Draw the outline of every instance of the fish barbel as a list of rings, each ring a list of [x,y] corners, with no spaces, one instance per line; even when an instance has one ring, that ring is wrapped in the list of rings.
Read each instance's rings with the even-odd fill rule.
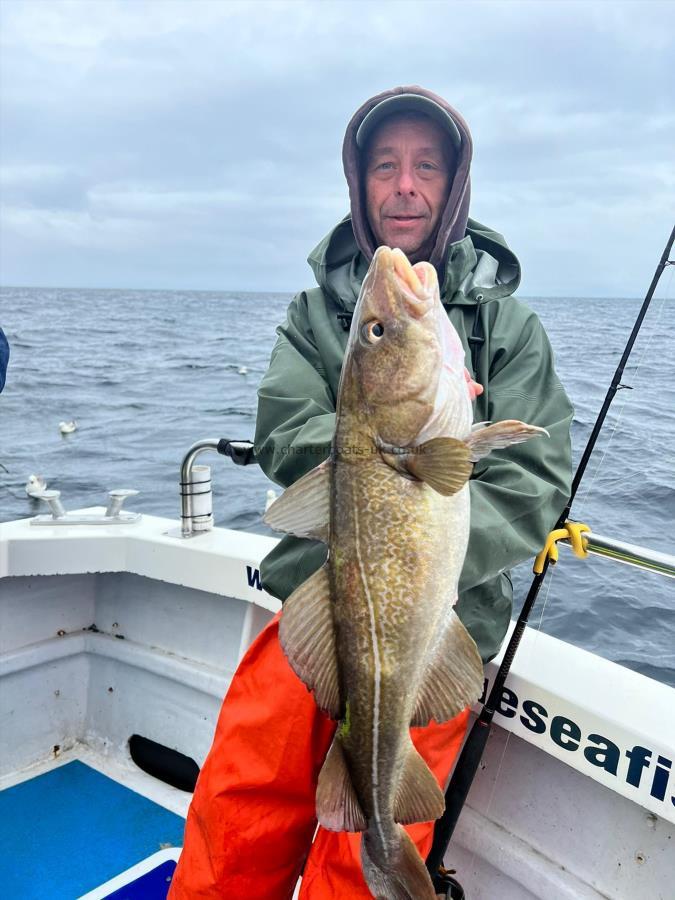
[[[546,432],[515,420],[472,427],[471,387],[465,376],[463,346],[441,303],[436,271],[428,262],[411,266],[403,252],[380,246],[374,255],[355,309],[340,382],[331,457],[291,486],[269,509],[264,519],[275,529],[325,541],[330,549],[326,564],[295,591],[284,604],[279,631],[281,645],[294,671],[314,694],[318,706],[340,723],[317,782],[317,819],[328,830],[364,831],[361,848],[364,877],[373,896],[390,900],[431,900],[436,895],[422,858],[401,825],[437,819],[445,809],[442,789],[411,741],[409,727],[449,720],[478,699],[483,687],[483,666],[475,644],[453,609],[469,535],[470,510],[468,480],[475,460],[493,450]]]

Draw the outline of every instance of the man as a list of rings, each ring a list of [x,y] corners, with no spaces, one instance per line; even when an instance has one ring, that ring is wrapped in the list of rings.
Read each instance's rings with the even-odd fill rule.
[[[342,157],[350,193],[351,212],[312,253],[309,260],[320,287],[300,293],[291,304],[260,389],[255,450],[262,467],[277,483],[288,486],[328,456],[334,426],[336,396],[350,317],[373,252],[381,243],[402,248],[413,262],[428,258],[437,268],[443,303],[467,350],[468,375],[485,389],[476,388],[475,421],[515,418],[548,428],[550,440],[510,447],[477,462],[470,486],[472,515],[469,549],[460,584],[459,613],[486,661],[497,653],[509,623],[512,595],[508,569],[538,551],[568,497],[570,469],[569,427],[573,410],[554,372],[550,345],[536,316],[512,298],[520,279],[520,265],[500,235],[468,218],[471,138],[464,120],[445,101],[420,87],[403,87],[382,93],[361,106],[348,125]],[[302,870],[301,898],[370,898],[360,871],[359,836],[318,831],[313,843],[315,783],[335,729],[290,669],[278,644],[276,618],[254,642],[233,680],[222,710],[212,750],[202,770],[188,820],[185,847],[170,896],[174,900],[198,898],[289,898]],[[327,548],[322,543],[286,536],[261,564],[265,589],[284,599],[324,562]],[[443,785],[465,733],[468,710],[449,723],[412,730],[414,743]],[[423,856],[430,847],[432,824],[422,822],[408,829]]]

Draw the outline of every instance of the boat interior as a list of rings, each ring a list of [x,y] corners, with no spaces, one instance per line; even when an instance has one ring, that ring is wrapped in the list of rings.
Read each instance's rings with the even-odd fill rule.
[[[103,509],[79,511],[85,523],[35,526],[27,519],[0,524],[0,814],[5,852],[0,868],[4,896],[15,898],[164,898],[180,851],[184,820],[199,769],[208,752],[221,702],[240,657],[280,605],[261,588],[258,566],[276,539],[216,527],[183,540],[176,521],[145,515],[125,524],[85,524],[87,515],[101,516]],[[675,847],[675,780],[670,771],[675,755],[675,689],[528,628],[500,703],[483,762],[445,858],[472,900],[546,898],[672,898],[673,851]],[[496,672],[496,660],[486,668],[486,688]]]

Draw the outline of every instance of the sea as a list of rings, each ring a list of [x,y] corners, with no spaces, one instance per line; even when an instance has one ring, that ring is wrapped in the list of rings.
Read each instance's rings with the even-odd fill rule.
[[[180,460],[193,442],[205,438],[253,438],[257,389],[291,296],[271,293],[5,288],[0,290],[0,323],[12,345],[7,384],[0,398],[0,522],[32,516],[47,509],[24,492],[30,474],[43,476],[49,488],[58,489],[66,509],[104,504],[111,488],[135,488],[141,493],[126,504],[127,508],[177,519],[180,512],[178,483]],[[675,302],[667,274],[651,305],[572,510],[572,518],[588,523],[594,532],[675,555]],[[579,560],[563,547],[558,565],[551,569],[529,622],[534,627],[675,687],[675,593],[673,580],[596,557]],[[576,464],[585,445],[639,309],[641,299],[527,298],[523,301],[539,314],[554,348],[557,370],[576,408],[572,433]],[[212,469],[216,524],[265,534],[261,517],[271,484],[256,466],[238,467],[214,453],[208,461]],[[515,609],[521,606],[531,579],[531,561],[514,569]],[[75,432],[62,436],[58,423],[76,420]]]

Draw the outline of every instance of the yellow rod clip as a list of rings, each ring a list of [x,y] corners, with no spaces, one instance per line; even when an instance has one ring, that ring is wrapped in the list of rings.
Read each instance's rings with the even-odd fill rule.
[[[590,526],[582,523],[566,521],[563,527],[550,532],[546,540],[545,546],[537,556],[534,563],[533,572],[540,575],[543,571],[544,563],[547,558],[553,566],[558,560],[558,554],[557,541],[564,539],[568,539],[575,555],[580,558],[586,558],[588,554],[585,541],[582,536],[583,532],[591,532]]]

